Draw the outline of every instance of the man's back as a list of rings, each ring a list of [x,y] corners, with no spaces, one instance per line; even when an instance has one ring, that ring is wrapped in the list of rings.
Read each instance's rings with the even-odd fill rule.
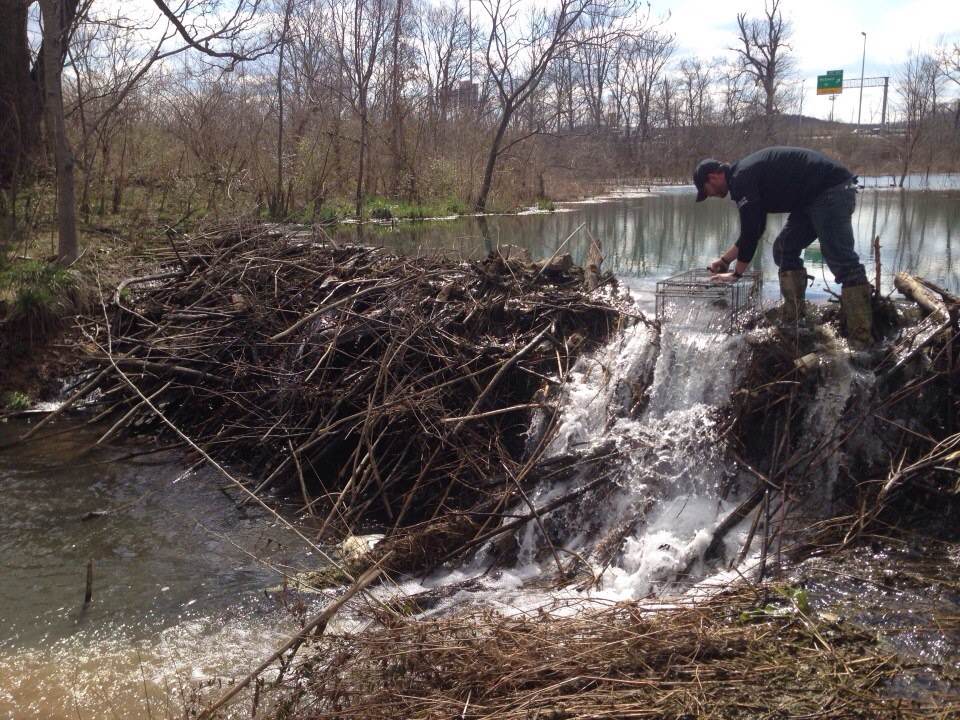
[[[843,166],[817,151],[791,147],[769,147],[748,155],[731,166],[728,181],[732,199],[738,203],[745,198],[751,202],[757,202],[765,212],[789,212],[806,206],[824,190],[853,179],[852,173]]]

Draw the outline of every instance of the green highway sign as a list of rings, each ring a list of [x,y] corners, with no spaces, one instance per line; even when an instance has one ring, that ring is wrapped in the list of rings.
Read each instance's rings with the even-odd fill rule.
[[[817,77],[817,95],[831,95],[842,93],[843,75],[843,70],[833,70]]]

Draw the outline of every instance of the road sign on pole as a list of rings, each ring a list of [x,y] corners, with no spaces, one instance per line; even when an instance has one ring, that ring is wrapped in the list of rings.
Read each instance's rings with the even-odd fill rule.
[[[842,93],[843,85],[843,70],[833,70],[817,77],[817,95],[834,95]]]

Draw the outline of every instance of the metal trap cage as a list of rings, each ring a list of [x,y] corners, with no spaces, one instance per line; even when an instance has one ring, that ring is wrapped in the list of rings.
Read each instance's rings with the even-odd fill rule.
[[[757,307],[762,295],[762,274],[757,270],[748,271],[739,279],[732,283],[717,283],[711,282],[712,273],[706,269],[691,269],[658,282],[656,286],[656,319],[662,323],[670,319],[671,306],[682,302],[709,305],[714,309],[716,317],[722,320],[723,329],[731,333],[739,329],[745,321],[749,311]]]

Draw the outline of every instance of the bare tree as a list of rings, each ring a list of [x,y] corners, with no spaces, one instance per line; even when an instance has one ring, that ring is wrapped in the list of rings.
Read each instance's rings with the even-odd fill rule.
[[[636,103],[637,123],[638,127],[637,136],[642,141],[649,140],[653,108],[655,104],[656,88],[660,82],[662,74],[674,51],[674,37],[654,28],[632,41],[629,48],[628,60],[632,89],[632,95]]]
[[[960,88],[960,42],[956,42],[950,47],[942,46],[938,48],[937,56],[940,67],[944,77],[954,83]],[[955,108],[953,118],[953,124],[954,130],[960,130],[960,97],[955,102]]]
[[[737,15],[739,47],[732,48],[737,54],[742,72],[754,80],[756,86],[762,94],[763,115],[768,118],[779,111],[779,92],[782,84],[792,71],[793,67],[789,42],[792,32],[791,24],[784,19],[780,8],[781,0],[766,0],[763,18],[747,18],[745,12]]]
[[[0,0],[0,94],[0,194],[0,250],[12,238],[16,225],[16,197],[25,166],[39,140],[42,103],[39,86],[31,76],[31,55],[28,40],[28,5],[20,0]]]
[[[23,96],[13,100],[13,111],[20,125],[25,121],[36,121],[37,112],[31,109],[37,96],[44,115],[48,138],[53,148],[57,170],[59,245],[58,256],[62,262],[71,262],[78,255],[73,180],[74,159],[66,132],[62,86],[63,66],[72,36],[80,19],[94,0],[44,0],[39,3],[43,25],[41,48],[35,65],[26,76],[35,84],[42,81],[43,93],[26,88]],[[184,0],[174,10],[162,0],[153,1],[172,29],[161,34],[165,38],[180,37],[183,43],[179,48],[162,51],[154,49],[100,117],[104,118],[119,106],[135,84],[157,60],[194,47],[206,56],[230,65],[262,56],[273,48],[256,40],[256,33],[249,32],[259,23],[259,0],[236,0],[231,10],[216,0]],[[27,30],[22,10],[33,4],[32,0],[0,4],[0,27],[12,19],[15,47],[22,47]],[[0,133],[0,157],[14,156],[21,159],[33,154],[34,148],[22,141],[39,136],[36,131],[22,129],[16,134]],[[12,76],[18,84],[25,75],[20,67]],[[0,95],[0,99],[12,100],[11,94],[5,90]],[[16,62],[24,62],[24,56],[20,52]],[[9,185],[9,180],[3,179],[4,186]]]
[[[593,0],[560,0],[558,7],[551,11],[532,7],[521,30],[515,31],[520,10],[520,0],[480,0],[490,22],[484,56],[488,75],[496,90],[498,115],[489,149],[482,183],[475,202],[476,210],[485,211],[497,161],[502,154],[516,144],[542,130],[535,128],[504,144],[506,133],[515,115],[538,89],[546,74],[558,56],[575,47],[580,40],[575,31],[585,13],[594,8],[599,12],[600,8]]]
[[[442,129],[451,109],[450,104],[455,95],[453,91],[460,81],[469,81],[469,27],[467,15],[460,0],[454,0],[450,5],[437,5],[429,4],[420,8],[418,27],[418,51],[428,110],[434,127],[434,139],[440,142]]]
[[[592,125],[598,129],[605,124],[606,107],[613,75],[627,42],[633,35],[631,25],[637,20],[633,15],[633,8],[625,5],[617,6],[612,3],[608,6],[595,5],[588,7],[581,17],[577,31],[578,42],[574,45],[574,55],[578,68],[583,97],[589,112]]]
[[[62,90],[62,72],[65,43],[69,28],[66,24],[66,9],[63,3],[56,0],[39,0],[43,21],[44,107],[47,128],[54,152],[57,182],[58,232],[58,259],[61,263],[70,264],[76,260],[79,253],[76,230],[74,184],[74,157],[66,134]]]
[[[278,39],[279,52],[276,77],[277,109],[277,135],[276,158],[276,183],[268,204],[271,216],[278,218],[285,216],[288,210],[289,197],[284,188],[284,91],[283,76],[285,53],[287,47],[292,13],[294,9],[294,0],[282,0],[282,21]]]
[[[346,177],[344,147],[347,141],[344,129],[345,121],[350,112],[347,100],[347,81],[336,52],[331,50],[334,29],[329,6],[321,2],[309,2],[298,5],[293,22],[294,28],[291,38],[290,78],[294,94],[300,107],[302,132],[309,134],[309,139],[298,155],[308,184],[306,192],[313,205],[314,213],[319,212],[327,199],[328,181],[340,187]]]
[[[904,125],[904,133],[900,150],[901,170],[899,185],[902,188],[920,142],[930,121],[935,115],[943,77],[940,66],[936,59],[928,54],[912,54],[899,73],[897,91],[901,99]]]
[[[698,127],[704,125],[706,118],[710,111],[712,78],[711,68],[699,58],[687,58],[680,62],[679,90],[682,95],[683,113],[685,124],[689,127]]]
[[[717,73],[719,80],[720,116],[721,124],[728,126],[735,125],[743,121],[750,103],[750,89],[751,81],[740,69],[738,65],[725,64],[721,60],[717,65]]]
[[[355,193],[355,211],[358,219],[362,214],[367,156],[369,147],[371,82],[381,56],[389,27],[389,9],[384,0],[354,0],[352,4],[332,0],[330,6],[332,44],[346,81],[345,95],[358,118],[360,127]]]

